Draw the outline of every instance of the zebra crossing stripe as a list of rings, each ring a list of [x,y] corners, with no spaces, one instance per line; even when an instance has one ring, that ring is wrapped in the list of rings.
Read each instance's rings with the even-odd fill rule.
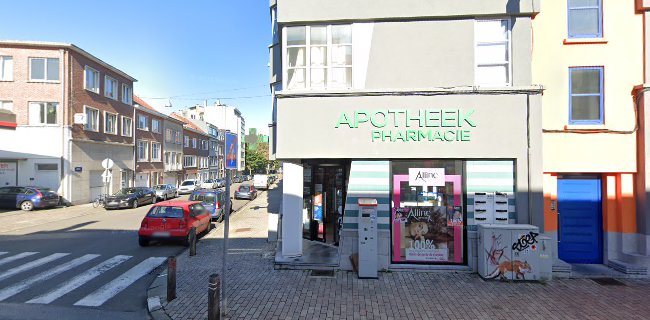
[[[7,252],[0,252],[0,255],[3,255],[9,253]]]
[[[39,252],[24,252],[13,256],[5,257],[7,258],[0,259],[0,265],[6,264],[19,259],[33,255],[37,254]],[[8,252],[4,252],[1,254],[5,254]]]
[[[30,262],[14,268],[3,273],[0,273],[0,281],[8,278],[17,274],[31,269],[42,265],[61,258],[65,256],[69,255],[69,253],[56,253],[46,257]]]
[[[26,303],[48,304],[66,294],[74,290],[100,275],[118,265],[131,258],[133,256],[117,255],[101,263],[73,278],[51,291],[28,301]]]
[[[121,275],[117,278],[103,286],[94,292],[78,301],[73,305],[77,306],[94,306],[96,307],[101,305],[139,279],[164,262],[167,259],[164,257],[150,257]]]
[[[0,301],[3,301],[27,289],[36,283],[47,280],[59,274],[99,257],[99,254],[88,254],[75,259],[32,277],[19,282],[16,284],[0,290]]]

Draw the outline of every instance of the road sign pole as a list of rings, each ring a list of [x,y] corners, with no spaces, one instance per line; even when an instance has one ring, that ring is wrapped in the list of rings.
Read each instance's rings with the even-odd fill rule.
[[[223,302],[222,310],[224,317],[227,313],[227,299],[225,279],[227,278],[227,256],[229,233],[229,220],[232,203],[230,197],[231,170],[226,168],[226,179],[225,188],[226,198],[224,226],[223,256],[222,269],[221,287],[222,293],[222,304]]]

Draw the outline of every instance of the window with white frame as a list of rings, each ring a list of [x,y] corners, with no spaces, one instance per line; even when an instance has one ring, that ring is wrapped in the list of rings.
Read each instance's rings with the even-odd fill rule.
[[[52,125],[57,124],[57,115],[58,103],[46,102],[29,102],[29,125]]]
[[[184,136],[184,147],[189,147],[190,145],[190,140],[189,136]]]
[[[132,103],[132,91],[131,87],[125,84],[123,84],[122,87],[122,102],[126,104],[131,105]]]
[[[172,140],[172,133],[173,133],[171,129],[165,129],[165,141],[167,142],[171,142]]]
[[[85,89],[96,93],[99,94],[100,90],[99,73],[98,71],[88,66],[85,66],[85,70],[84,77],[85,77],[84,86]]]
[[[197,147],[197,140],[196,138],[192,138],[192,148],[196,149]]]
[[[30,66],[30,81],[59,81],[59,58],[29,58]]]
[[[479,85],[494,86],[511,86],[511,66],[510,21],[506,19],[500,19],[498,20],[478,20],[475,24],[475,38],[476,42],[475,53],[476,64],[475,71],[475,84]]]
[[[161,144],[157,142],[151,142],[151,157],[152,161],[156,162],[160,162],[161,160]]]
[[[338,88],[352,88],[352,30],[351,25],[329,25],[327,26],[298,26],[285,28],[286,32],[285,40],[286,56],[285,70],[286,88],[290,90]]]
[[[129,137],[133,136],[132,135],[132,120],[131,118],[122,116],[122,136]]]
[[[104,131],[105,133],[117,135],[117,121],[118,117],[117,114],[113,114],[106,112],[105,111],[104,117],[105,122]]]
[[[117,100],[117,96],[118,84],[117,80],[114,79],[106,75],[105,78],[105,83],[104,92],[105,96],[115,100]]]
[[[568,18],[568,38],[603,38],[603,32],[602,0],[568,0],[567,6],[568,12],[567,16]]]
[[[152,132],[159,133],[161,133],[160,121],[156,119],[152,119]]]
[[[179,161],[177,159],[177,155],[179,159],[180,158],[180,154],[178,154],[174,152],[172,152],[171,155],[171,163],[172,165],[177,164],[179,164]]]
[[[149,152],[149,143],[150,142],[141,140],[137,142],[137,157],[139,162],[143,162],[148,161],[149,157],[148,158]]]
[[[99,125],[100,121],[99,116],[100,113],[98,109],[93,108],[86,106],[84,106],[85,110],[86,118],[85,130],[99,132]]]
[[[0,101],[0,109],[7,110],[13,112],[13,101]]]
[[[201,145],[203,150],[208,150],[208,141],[206,140],[201,140]]]
[[[175,140],[176,144],[181,144],[182,138],[181,139],[182,133],[179,131],[175,131]]]
[[[11,56],[0,56],[0,81],[13,81],[13,57]]]
[[[196,167],[196,156],[186,155],[184,157],[184,167]]]
[[[144,115],[138,115],[138,119],[137,128],[140,130],[147,131],[149,130],[148,121],[148,117]]]

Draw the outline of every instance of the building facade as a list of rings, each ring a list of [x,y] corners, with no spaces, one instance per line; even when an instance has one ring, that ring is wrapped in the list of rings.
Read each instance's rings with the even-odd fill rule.
[[[178,187],[184,178],[183,173],[183,122],[180,121],[171,117],[165,117],[163,121],[163,126],[165,134],[165,139],[163,143],[164,157],[164,167],[163,182],[166,184],[170,184]]]
[[[207,132],[202,131],[199,127],[193,124],[190,120],[175,113],[171,113],[170,117],[183,122],[183,180],[190,179],[197,179],[201,181],[207,180],[209,176],[209,141],[210,137]]]
[[[422,268],[461,270],[477,270],[477,224],[485,222],[531,224],[543,227],[541,104],[541,87],[533,85],[531,71],[532,19],[539,11],[539,2],[486,1],[468,3],[453,1],[409,1],[409,5],[390,1],[360,1],[332,4],[313,0],[278,0],[270,2],[274,34],[270,52],[273,122],[270,126],[271,157],[283,161],[282,257],[303,256],[303,241],[337,246],[339,268],[351,270],[350,256],[359,252],[360,199],[371,198],[378,202],[377,269]],[[502,207],[496,217],[488,218],[482,208],[485,197],[494,197]]]
[[[245,165],[245,121],[241,113],[237,108],[216,102],[214,105],[209,105],[192,107],[193,111],[207,122],[212,124],[221,129],[228,131],[237,135],[238,143],[240,154],[239,164],[237,170],[239,172],[243,172]]]
[[[643,132],[645,125],[637,118],[643,115],[641,102],[644,95],[644,13],[635,10],[635,1],[597,0],[588,2],[568,1],[545,2],[542,12],[533,20],[535,43],[533,55],[533,82],[544,85],[543,139],[544,143],[544,231],[555,240],[554,256],[562,263],[578,263],[605,264],[625,272],[633,265],[650,264],[647,254],[647,212],[641,207],[637,209],[637,201],[646,197],[645,191],[643,162],[645,158]]]
[[[4,109],[11,109],[16,118],[16,130],[2,130],[0,140],[4,141],[0,157],[5,165],[16,174],[15,179],[9,179],[3,184],[41,185],[57,190],[68,202],[83,203],[90,201],[103,192],[113,192],[131,183],[134,169],[133,158],[133,118],[132,93],[134,78],[74,45],[61,43],[1,41],[0,52],[3,67],[0,85],[0,100]],[[106,182],[102,176],[105,170],[102,166],[103,159],[111,159],[114,164],[108,171]],[[25,147],[24,141],[30,141],[29,149]]]
[[[165,137],[164,121],[167,116],[157,111],[137,96],[134,97],[135,117],[135,172],[134,185],[142,187],[151,187],[163,183],[165,167],[164,160],[165,151],[164,147]]]

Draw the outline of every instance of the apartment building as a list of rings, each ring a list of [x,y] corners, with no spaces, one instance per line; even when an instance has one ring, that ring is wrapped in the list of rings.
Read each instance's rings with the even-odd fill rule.
[[[150,187],[163,183],[165,167],[164,158],[166,149],[164,149],[165,135],[164,121],[167,116],[157,111],[143,100],[136,96],[134,97],[135,119],[135,177],[134,182],[135,186]]]
[[[209,142],[210,136],[195,125],[188,119],[176,113],[173,113],[169,116],[183,122],[183,179],[197,179],[201,181],[207,180],[209,176]]]
[[[440,1],[412,0],[407,3],[383,0],[363,0],[333,3],[313,0],[270,0],[273,34],[270,56],[270,81],[273,100],[273,123],[269,124],[271,156],[283,162],[282,245],[276,263],[290,263],[310,258],[312,249],[328,253],[323,261],[309,261],[348,270],[353,269],[349,258],[360,251],[360,198],[371,198],[377,201],[377,251],[367,252],[377,256],[377,269],[396,269],[477,270],[477,225],[488,221],[484,210],[478,207],[486,196],[499,196],[502,204],[496,223],[537,225],[543,233],[542,156],[542,88],[533,84],[531,62],[533,19],[540,11],[540,1]]]
[[[183,117],[191,122],[198,127],[204,132],[207,132],[210,137],[209,142],[209,169],[208,178],[213,179],[221,177],[219,163],[219,152],[223,150],[223,148],[219,148],[219,142],[224,139],[219,139],[219,128],[213,124],[205,121],[204,115],[201,111],[202,109],[195,107],[191,107],[180,111]],[[223,140],[221,145],[223,147]]]
[[[544,200],[544,231],[555,240],[556,266],[571,270],[571,264],[605,264],[625,273],[634,270],[636,264],[650,266],[648,255],[648,215],[645,209],[637,208],[637,202],[647,197],[644,184],[645,159],[643,131],[646,126],[638,118],[643,117],[641,100],[644,94],[643,85],[646,81],[644,58],[644,13],[635,9],[635,1],[602,0],[584,1],[545,1],[542,12],[533,20],[535,44],[533,55],[533,82],[544,85],[543,142]]]
[[[44,42],[14,41],[0,41],[0,61],[2,66],[0,84],[0,104],[3,114],[12,113],[15,117],[15,129],[0,130],[0,141],[4,142],[0,153],[0,164],[13,174],[4,175],[0,184],[40,185],[57,190],[68,202],[83,203],[90,201],[103,192],[112,192],[131,184],[134,170],[133,157],[133,117],[132,94],[134,78],[73,44]],[[100,162],[108,157],[115,165],[108,171],[110,179],[105,183],[101,177],[104,170]]]
[[[165,139],[163,143],[164,157],[164,166],[163,183],[178,186],[183,179],[183,122],[168,116],[163,119],[163,126],[165,134]]]

